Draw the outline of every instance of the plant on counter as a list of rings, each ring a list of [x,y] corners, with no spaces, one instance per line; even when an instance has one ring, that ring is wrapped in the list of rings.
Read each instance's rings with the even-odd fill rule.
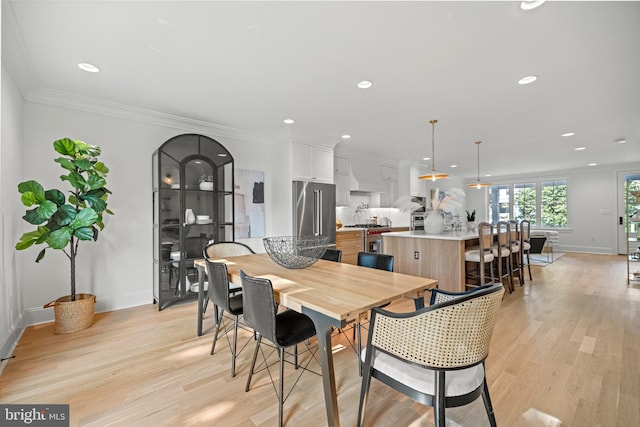
[[[470,222],[475,222],[475,215],[476,213],[475,208],[470,214],[468,210],[466,210],[467,221]]]
[[[18,250],[24,250],[35,244],[44,244],[47,246],[39,252],[35,261],[42,261],[48,248],[62,250],[70,262],[70,281],[71,301],[76,301],[76,259],[80,240],[97,241],[99,233],[104,229],[103,213],[114,215],[107,207],[107,199],[110,192],[106,187],[106,176],[110,170],[96,158],[102,153],[100,147],[90,145],[81,141],[64,138],[53,142],[54,150],[63,156],[53,160],[69,173],[60,176],[60,180],[69,182],[72,188],[67,200],[62,190],[54,189],[45,190],[41,184],[34,180],[21,182],[18,187],[23,205],[31,208],[22,218],[29,223],[37,226],[36,230],[24,233],[15,247]]]

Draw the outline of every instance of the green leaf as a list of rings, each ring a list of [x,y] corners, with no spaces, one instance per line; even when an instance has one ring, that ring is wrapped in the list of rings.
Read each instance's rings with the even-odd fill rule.
[[[88,185],[91,190],[95,190],[105,186],[106,184],[106,180],[102,177],[96,174],[92,174],[89,178],[87,182]]]
[[[18,250],[22,250],[27,248],[31,246],[35,243],[40,243],[43,239],[43,235],[45,238],[48,234],[48,229],[45,227],[38,227],[36,230],[29,232],[24,233],[20,238],[19,242],[17,243],[15,248]]]
[[[69,226],[73,229],[76,230],[82,227],[87,227],[93,224],[98,219],[98,215],[93,208],[86,208],[81,210],[71,222]]]
[[[76,229],[73,233],[78,239],[83,240],[93,240],[94,238],[94,232],[92,228],[93,227],[83,227]]]
[[[49,218],[44,217],[39,213],[38,208],[35,208],[31,210],[27,210],[25,214],[22,218],[29,223],[34,225],[38,225],[44,223]]]
[[[92,170],[94,164],[90,161],[92,160],[84,159],[79,159],[81,160],[76,160],[74,163],[77,168],[83,171],[87,171]]]
[[[44,194],[46,199],[51,201],[55,203],[57,206],[62,206],[65,202],[65,198],[64,193],[56,189],[51,189],[53,190],[47,190]]]
[[[18,191],[22,194],[21,199],[22,203],[26,206],[30,206],[41,203],[45,198],[45,193],[42,185],[37,182],[33,180],[23,182],[18,185]]]
[[[58,206],[53,202],[49,200],[44,200],[36,210],[40,216],[46,219],[48,219],[52,217],[56,212],[58,210]]]
[[[60,176],[60,179],[63,180],[69,181],[72,186],[77,189],[84,191],[86,184],[84,177],[80,174],[74,171],[67,175]]]
[[[83,200],[87,201],[88,204],[97,212],[101,212],[105,210],[107,206],[107,204],[102,198],[105,192],[101,191],[94,191],[96,192],[91,192],[83,196]]]
[[[76,217],[77,213],[75,207],[71,205],[66,204],[61,206],[60,206],[53,218],[60,226],[65,226],[70,224],[72,220]]]
[[[70,240],[72,233],[71,229],[68,227],[64,227],[60,229],[52,232],[49,237],[47,241],[50,247],[54,249],[61,249],[65,248],[68,244]]]
[[[56,152],[65,155],[75,158],[76,154],[76,142],[75,142],[69,138],[64,138],[59,140],[55,140],[53,145]]]
[[[69,197],[69,204],[74,205],[77,203],[77,199],[75,195],[73,194],[72,193]]]
[[[31,192],[26,192],[21,195],[21,200],[24,206],[30,207],[31,206],[39,204],[38,198],[36,197],[35,193]]]
[[[44,258],[45,254],[46,248],[45,248],[41,250],[36,259],[35,262],[38,263]]]
[[[71,171],[75,171],[75,165],[72,161],[68,159],[63,157],[60,157],[53,160],[58,163],[65,169]]]
[[[98,162],[94,164],[94,170],[95,170],[103,175],[104,175],[108,174],[109,170],[109,169],[105,164],[101,162]]]

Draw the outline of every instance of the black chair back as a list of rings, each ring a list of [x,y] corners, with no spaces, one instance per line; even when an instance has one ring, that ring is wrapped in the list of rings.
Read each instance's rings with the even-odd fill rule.
[[[241,276],[243,292],[243,301],[245,322],[258,333],[270,341],[277,344],[279,343],[276,335],[276,316],[277,308],[271,281],[267,279],[248,276],[241,270]]]
[[[230,302],[230,295],[229,288],[228,273],[226,264],[214,262],[206,260],[209,286],[208,287],[208,297],[215,305],[231,313]]]
[[[321,259],[326,260],[337,262],[341,262],[342,250],[338,249],[334,249],[328,248],[322,256]]]
[[[392,272],[394,265],[394,257],[391,255],[373,253],[363,252],[358,253],[357,265],[360,266],[384,270]]]

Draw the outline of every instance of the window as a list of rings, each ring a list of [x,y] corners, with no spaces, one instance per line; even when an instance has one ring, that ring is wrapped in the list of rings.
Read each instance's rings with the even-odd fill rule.
[[[567,206],[566,181],[561,180],[559,181],[549,181],[541,183],[541,219],[543,227],[565,227],[567,224]]]
[[[514,184],[514,195],[513,214],[513,218],[518,221],[525,220],[529,220],[532,226],[537,225],[536,218],[537,208],[536,185],[535,183],[525,183],[521,184]]]
[[[547,181],[503,184],[491,186],[489,192],[489,221],[494,224],[499,221],[507,220],[513,218],[518,221],[526,219],[530,221],[531,225],[552,228],[567,227],[567,185],[565,179]]]
[[[499,221],[509,220],[510,216],[509,193],[509,185],[497,185],[492,187],[491,185],[489,194],[490,200],[489,204],[490,208],[490,212],[489,219],[491,223],[495,224]]]

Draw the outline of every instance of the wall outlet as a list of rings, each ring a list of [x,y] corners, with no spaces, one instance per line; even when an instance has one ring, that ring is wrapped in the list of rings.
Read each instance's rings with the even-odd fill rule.
[[[414,259],[417,259],[415,260],[419,259],[419,251],[414,251]]]

